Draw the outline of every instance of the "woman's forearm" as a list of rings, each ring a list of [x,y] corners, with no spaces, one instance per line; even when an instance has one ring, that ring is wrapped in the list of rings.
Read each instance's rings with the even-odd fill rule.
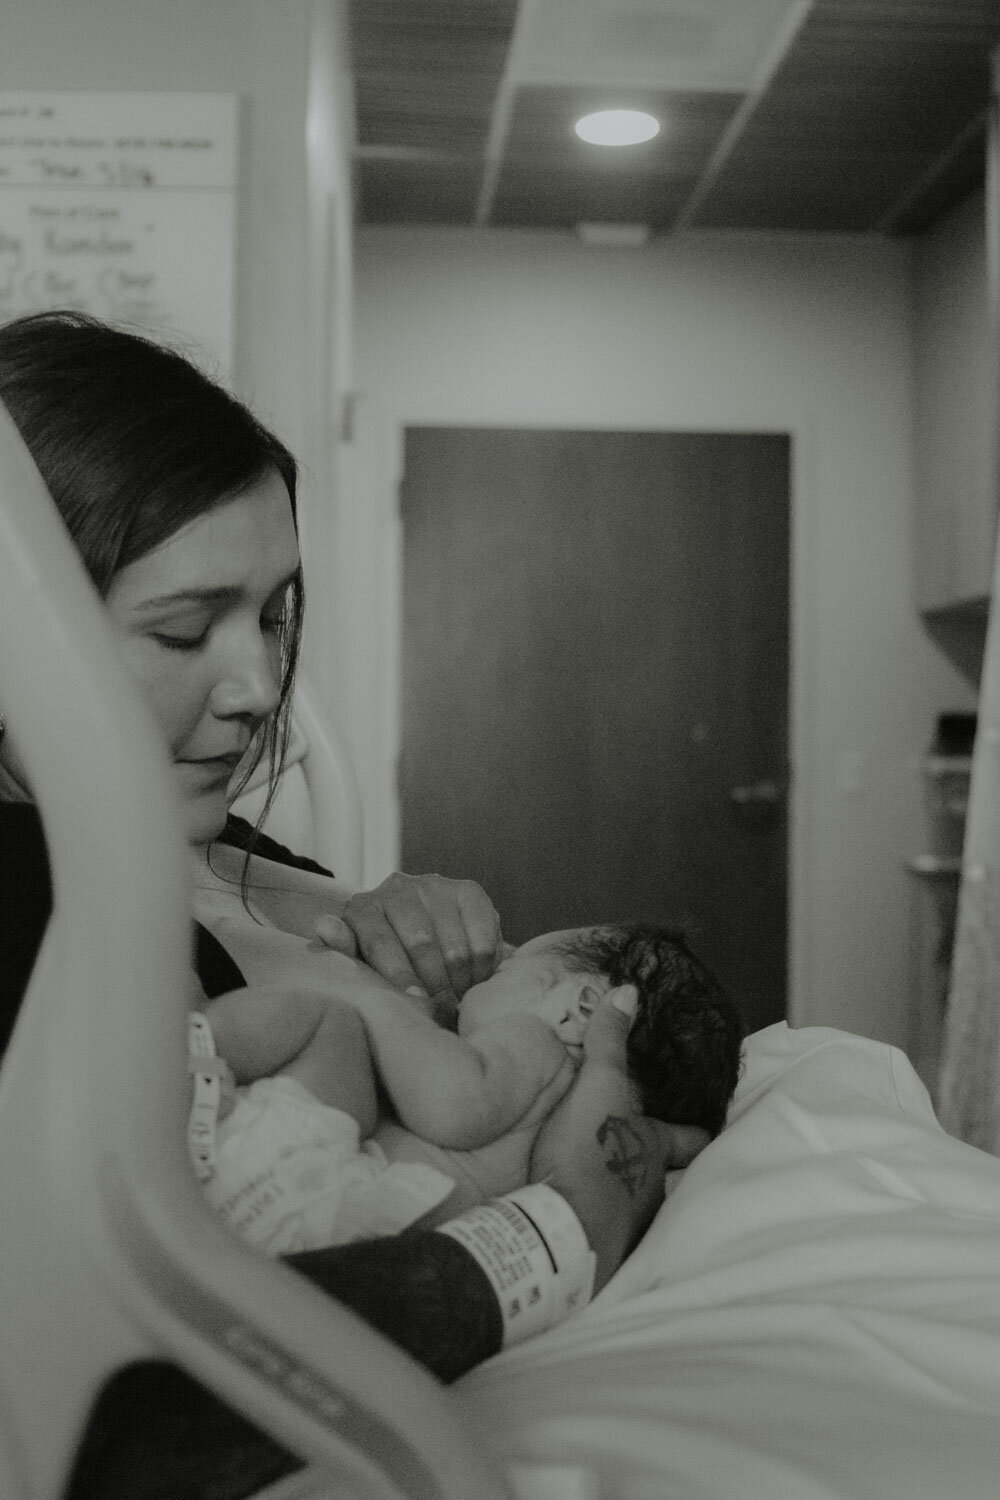
[[[595,1288],[600,1288],[616,1270],[652,1218],[662,1200],[664,1176],[662,1159],[654,1127],[638,1111],[627,1076],[614,1069],[584,1066],[576,1084],[543,1127],[535,1143],[531,1163],[531,1180],[546,1182],[567,1200],[578,1216],[597,1259]]]
[[[638,1088],[628,1076],[627,1041],[637,997],[632,985],[609,991],[591,1017],[584,1038],[584,1062],[576,1085],[545,1123],[535,1142],[530,1165],[531,1181],[545,1181],[567,1200],[582,1224],[597,1259],[595,1286],[600,1288],[616,1270],[648,1224],[662,1201],[666,1168],[686,1166],[708,1142],[708,1133],[696,1127],[674,1126],[644,1117]]]

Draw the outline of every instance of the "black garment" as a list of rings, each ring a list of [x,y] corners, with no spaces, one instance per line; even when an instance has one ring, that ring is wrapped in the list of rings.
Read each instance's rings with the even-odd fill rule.
[[[0,802],[0,1057],[6,1049],[52,908],[52,891],[48,857],[40,816],[33,804]],[[208,930],[195,923],[195,968],[208,999],[245,985],[245,978],[235,962]],[[274,840],[260,834],[254,849],[262,858],[327,876],[332,872],[310,859],[298,856]],[[244,820],[231,815],[218,841],[245,850],[254,829]]]
[[[52,898],[48,859],[37,810],[29,804],[0,803],[0,1057],[6,1049],[51,911]]]

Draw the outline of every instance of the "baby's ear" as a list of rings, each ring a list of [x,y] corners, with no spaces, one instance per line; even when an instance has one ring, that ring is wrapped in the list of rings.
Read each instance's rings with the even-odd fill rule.
[[[566,1009],[557,1026],[557,1033],[565,1045],[581,1045],[588,1023],[601,1002],[601,994],[595,987],[588,984],[581,986],[566,1006]]]
[[[588,1021],[601,1004],[604,992],[595,985],[585,984],[580,989],[576,998],[576,1007],[584,1022]]]

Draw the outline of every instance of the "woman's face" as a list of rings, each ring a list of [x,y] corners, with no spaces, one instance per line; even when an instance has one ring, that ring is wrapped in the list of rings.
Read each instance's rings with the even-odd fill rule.
[[[227,819],[227,786],[258,725],[278,706],[281,674],[279,634],[287,590],[300,564],[289,494],[278,472],[272,471],[244,493],[191,521],[153,551],[119,571],[105,600],[112,623],[123,643],[126,662],[163,732],[184,804],[186,833],[191,844],[205,844],[218,835]]]

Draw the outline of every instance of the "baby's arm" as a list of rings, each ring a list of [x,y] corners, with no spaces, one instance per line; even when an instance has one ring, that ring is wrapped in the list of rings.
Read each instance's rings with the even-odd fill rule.
[[[238,1085],[280,1073],[297,1080],[322,1103],[349,1113],[358,1123],[364,1138],[373,1132],[377,1122],[377,1094],[371,1056],[362,1018],[352,1006],[314,991],[256,985],[225,994],[203,1005],[219,1054],[228,1064]]]
[[[364,1022],[378,1074],[403,1126],[438,1146],[466,1150],[482,1146],[516,1126],[544,1116],[556,1105],[576,1075],[572,1061],[550,1028],[533,1016],[510,1017],[467,1039],[439,1027],[424,1011],[370,970],[339,954],[328,953],[332,989],[356,1007]]]

